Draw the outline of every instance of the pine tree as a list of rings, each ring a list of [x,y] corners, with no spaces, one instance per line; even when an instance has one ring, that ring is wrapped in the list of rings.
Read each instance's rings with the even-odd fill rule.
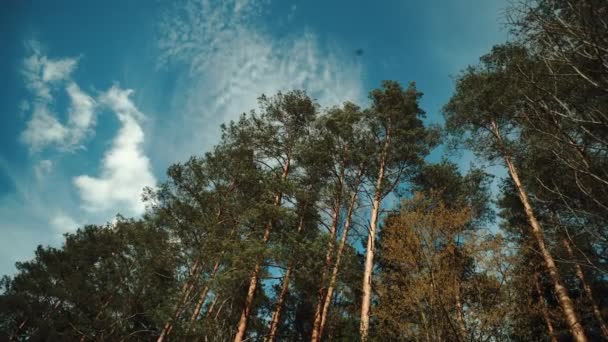
[[[381,202],[394,188],[398,183],[411,174],[429,150],[429,145],[432,141],[421,120],[424,114],[418,103],[422,94],[417,91],[413,82],[405,90],[397,82],[385,81],[380,89],[373,90],[370,94],[372,104],[367,113],[366,123],[369,131],[369,138],[377,145],[377,150],[370,156],[368,174],[368,178],[371,184],[371,205],[370,222],[368,230],[362,287],[362,299],[360,328],[361,340],[366,341],[368,336],[370,320],[370,312],[372,301],[372,288],[376,235],[381,212]]]

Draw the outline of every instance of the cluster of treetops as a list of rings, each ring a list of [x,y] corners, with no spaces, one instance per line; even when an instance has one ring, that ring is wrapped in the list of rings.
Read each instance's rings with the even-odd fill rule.
[[[608,3],[604,0],[542,0],[517,3],[507,12],[513,41],[497,46],[458,76],[453,95],[444,108],[444,127],[425,126],[420,93],[413,83],[405,87],[390,80],[371,92],[366,108],[347,102],[338,107],[322,108],[301,90],[259,98],[259,108],[221,127],[221,140],[211,151],[168,168],[166,181],[142,194],[148,208],[142,218],[127,219],[119,216],[112,224],[87,226],[67,235],[61,248],[37,247],[34,260],[18,263],[16,275],[3,278],[0,299],[0,340],[21,341],[578,341],[608,340]],[[477,162],[464,173],[448,159],[434,164],[424,160],[441,143],[453,154],[464,148],[475,153]],[[499,163],[506,171],[498,189],[492,190],[492,178],[483,167]]]

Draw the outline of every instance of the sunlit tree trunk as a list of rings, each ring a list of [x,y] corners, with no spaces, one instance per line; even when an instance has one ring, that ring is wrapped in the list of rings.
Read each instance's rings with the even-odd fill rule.
[[[333,209],[332,220],[330,231],[330,239],[328,245],[328,250],[325,259],[325,268],[322,273],[321,278],[321,283],[317,293],[317,303],[315,307],[313,329],[311,339],[312,341],[316,341],[319,337],[319,327],[321,320],[323,304],[327,290],[325,286],[327,279],[328,268],[331,267],[332,257],[334,250],[334,242],[340,211],[340,203],[339,199]]]
[[[503,139],[499,131],[498,126],[494,120],[491,121],[492,130],[500,149],[510,176],[512,178],[531,228],[532,234],[538,247],[553,284],[555,293],[571,333],[575,341],[580,342],[586,342],[587,338],[582,325],[575,311],[572,300],[563,284],[554,259],[546,245],[542,228],[536,217],[530,202],[528,196],[520,179],[518,171],[511,159],[510,155],[504,145]]]
[[[206,313],[206,316],[210,316],[213,312],[219,298],[216,294],[211,302],[208,309]]]
[[[385,167],[389,143],[390,143],[390,134],[387,133],[385,145],[382,152],[378,174],[375,186],[372,204],[372,209],[366,251],[362,289],[362,299],[360,325],[360,337],[363,342],[367,341],[369,329],[371,301],[372,293],[372,279],[374,262],[375,244],[376,233],[379,216],[382,197],[382,188],[384,177]]]
[[[237,328],[236,334],[233,342],[242,342],[245,337],[248,321],[252,311],[255,294],[259,280],[259,274],[261,270],[261,260],[258,260],[251,275],[244,308],[241,314]],[[290,170],[290,158],[289,155],[285,164],[281,178],[284,182],[286,180]],[[263,243],[267,243],[269,239],[273,224],[269,222],[266,227],[263,237]],[[280,192],[275,198],[274,205],[278,207],[281,203],[282,195]]]
[[[311,341],[320,341],[323,335],[323,332],[337,281],[337,277],[341,261],[346,244],[351,224],[353,211],[355,206],[358,193],[355,191],[352,196],[350,202],[344,225],[340,243],[336,252],[336,257],[333,265],[332,272],[328,287],[324,297],[318,305],[321,308],[319,317],[315,317]]]

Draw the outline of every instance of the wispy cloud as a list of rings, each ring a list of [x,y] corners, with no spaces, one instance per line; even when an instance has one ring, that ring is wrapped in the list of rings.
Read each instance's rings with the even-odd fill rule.
[[[93,177],[86,175],[79,176],[74,179],[74,183],[77,187],[84,202],[82,207],[89,212],[106,212],[120,208],[123,214],[136,215],[143,213],[145,208],[141,198],[142,189],[147,186],[154,186],[156,182],[151,170],[150,163],[142,148],[144,140],[144,133],[138,121],[144,118],[143,114],[138,110],[129,97],[132,92],[130,89],[124,90],[116,86],[114,86],[100,96],[100,102],[115,112],[122,125],[113,141],[112,147],[106,152],[102,161],[102,168],[100,177]]]
[[[39,43],[35,41],[29,41],[27,45],[32,54],[24,60],[22,71],[26,82],[26,85],[38,98],[50,101],[52,100],[51,93],[51,86],[56,82],[67,79],[77,66],[77,58],[73,58],[51,59],[42,53],[41,48]]]
[[[0,158],[0,167],[13,185],[13,190],[9,196],[0,196],[0,230],[2,234],[0,241],[0,274],[10,273],[14,272],[14,262],[21,261],[31,258],[36,245],[56,245],[61,242],[63,233],[73,231],[83,217],[72,195],[72,186],[61,165],[56,165],[50,160],[46,159],[34,164],[34,168],[15,169],[13,165]],[[102,222],[104,218],[96,218]],[[89,220],[85,222],[97,222]]]
[[[21,133],[21,140],[29,146],[32,151],[38,151],[48,146],[53,145],[65,150],[69,150],[80,146],[81,142],[88,136],[96,122],[95,113],[96,103],[93,98],[81,90],[75,82],[71,80],[71,74],[77,68],[78,58],[68,58],[52,59],[43,54],[38,43],[30,42],[31,55],[24,60],[22,72],[26,86],[31,93],[32,97],[29,101],[23,102],[23,109],[31,109],[30,118],[26,125],[26,129]],[[67,123],[61,123],[53,111],[54,98],[53,94],[60,89],[65,89],[70,99],[71,104],[68,110],[69,119]]]
[[[40,161],[34,166],[34,170],[36,177],[38,180],[42,180],[46,175],[50,174],[53,170],[54,164],[52,160],[45,159]]]
[[[68,146],[75,146],[84,139],[87,135],[92,133],[92,129],[96,123],[96,115],[95,111],[97,104],[93,98],[81,90],[75,82],[71,82],[67,85],[66,90],[70,99],[70,108],[68,109],[69,117],[67,126],[71,133],[70,136],[70,140],[66,142]]]
[[[298,34],[280,38],[269,34],[260,17],[264,15],[266,3],[250,1],[189,1],[184,5],[167,14],[163,21],[159,43],[161,54],[159,61],[161,66],[186,66],[189,73],[181,78],[173,98],[174,110],[178,115],[172,118],[172,124],[169,128],[168,142],[159,147],[170,158],[185,158],[191,154],[198,153],[216,142],[219,134],[218,127],[222,122],[235,118],[243,112],[257,107],[256,99],[263,93],[268,94],[294,89],[304,89],[324,105],[339,104],[347,100],[359,101],[363,98],[361,66],[348,60],[338,46],[324,46],[313,32],[302,31]],[[163,125],[163,134],[167,134],[167,126]]]
[[[50,144],[61,144],[65,141],[69,133],[68,129],[57,120],[46,103],[35,103],[31,114],[31,118],[27,123],[25,131],[21,135],[22,141],[29,145],[32,150],[38,150]]]

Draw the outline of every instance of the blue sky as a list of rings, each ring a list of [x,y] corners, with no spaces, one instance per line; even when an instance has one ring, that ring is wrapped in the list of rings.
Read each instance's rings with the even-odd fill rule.
[[[441,122],[440,109],[452,92],[452,76],[508,37],[502,25],[502,12],[508,4],[505,0],[355,1],[238,0],[216,1],[7,1],[0,14],[0,72],[3,78],[0,98],[0,274],[13,274],[15,261],[30,259],[37,244],[60,245],[61,235],[87,223],[105,223],[117,213],[132,217],[141,214],[144,208],[140,200],[141,188],[163,180],[167,166],[205,151],[217,141],[219,124],[255,107],[257,95],[303,87],[325,106],[348,100],[365,103],[367,92],[384,80],[415,81],[424,95],[422,103],[430,122]],[[459,157],[462,164],[469,158]]]

